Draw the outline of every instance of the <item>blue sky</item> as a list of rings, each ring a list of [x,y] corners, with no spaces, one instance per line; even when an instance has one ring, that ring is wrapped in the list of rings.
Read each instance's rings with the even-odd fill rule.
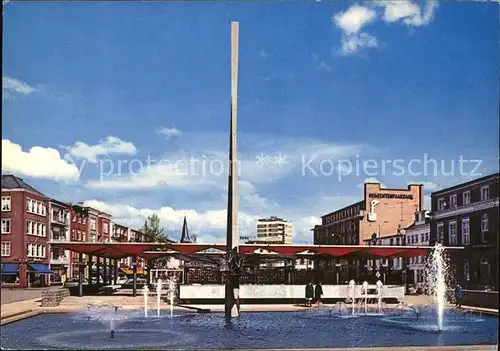
[[[213,169],[227,159],[230,100],[230,21],[240,21],[238,125],[241,166],[240,185],[241,235],[253,235],[256,217],[281,215],[294,221],[296,242],[311,241],[311,229],[321,215],[360,199],[363,181],[376,179],[389,187],[405,187],[408,182],[424,182],[426,193],[498,170],[498,3],[445,3],[404,1],[367,3],[333,2],[155,3],[12,3],[4,7],[2,157],[3,173],[15,173],[50,196],[69,201],[83,201],[112,213],[118,221],[139,225],[145,215],[158,211],[168,232],[176,237],[186,212],[190,226],[205,242],[223,239],[226,175]],[[424,157],[438,160],[438,170],[425,172],[418,162],[408,169],[412,159],[424,161]],[[347,164],[369,159],[378,164],[373,169],[349,170]],[[458,170],[459,158],[482,161],[476,170],[475,161]],[[397,158],[407,167],[402,175],[391,166]],[[148,159],[162,160],[167,166],[144,166]],[[189,165],[205,159],[205,173],[201,164]]]

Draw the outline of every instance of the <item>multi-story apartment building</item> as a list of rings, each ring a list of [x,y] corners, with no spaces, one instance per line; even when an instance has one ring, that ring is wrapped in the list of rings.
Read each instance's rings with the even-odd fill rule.
[[[431,219],[429,213],[431,211],[423,210],[415,213],[415,222],[405,229],[406,246],[429,246],[430,242],[430,225]],[[418,256],[416,257],[407,258],[408,271],[407,280],[407,285],[413,285],[417,288],[423,288],[425,284],[425,276],[426,256]]]
[[[257,220],[257,237],[248,239],[246,243],[257,244],[291,244],[293,239],[293,227],[291,222],[285,219],[274,216]]]
[[[62,202],[54,199],[50,199],[49,204],[50,240],[53,241],[71,241],[71,204]],[[51,248],[50,253],[50,268],[56,274],[51,277],[53,282],[58,282],[58,280],[67,275],[70,263],[70,252],[67,250],[63,250],[56,248]]]
[[[2,284],[10,284],[24,288],[33,285],[44,285],[48,283],[49,248],[48,246],[50,222],[49,223],[48,199],[45,195],[26,183],[20,178],[13,175],[2,175],[1,188],[1,252],[2,274]]]
[[[364,183],[364,196],[362,200],[338,210],[322,216],[322,224],[314,226],[314,244],[349,245],[362,245],[375,234],[378,238],[396,233],[398,229],[408,227],[413,221],[415,211],[423,210],[423,185],[412,184],[406,189],[382,189],[379,183]]]
[[[452,251],[450,255],[451,267],[455,270],[454,275],[459,282],[468,287],[487,286],[492,286],[498,289],[499,212],[499,172],[484,177],[434,192],[431,196],[432,212],[430,245],[440,242],[447,246],[464,246],[463,250]]]

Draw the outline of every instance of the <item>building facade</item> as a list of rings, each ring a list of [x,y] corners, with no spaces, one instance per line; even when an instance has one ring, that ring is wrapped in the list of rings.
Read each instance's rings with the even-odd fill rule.
[[[372,276],[379,272],[379,278],[383,284],[402,284],[404,281],[404,275],[406,267],[404,259],[400,257],[390,258],[371,260],[366,260],[366,268],[368,272],[368,276]],[[365,240],[364,244],[367,245],[392,246],[405,246],[405,230],[400,228],[396,234],[388,235],[374,239],[369,239]]]
[[[2,175],[1,208],[1,252],[2,274],[2,284],[13,284],[25,288],[29,286],[49,284],[47,275],[41,274],[37,268],[48,267],[50,254],[48,245],[50,228],[49,215],[49,202],[46,196],[26,183],[21,178],[11,175]]]
[[[325,245],[362,245],[375,234],[376,238],[394,234],[400,229],[409,226],[413,221],[415,212],[423,209],[423,185],[412,184],[406,189],[383,189],[379,183],[364,183],[364,196],[362,200],[321,217],[322,223],[314,228],[314,244]]]
[[[70,241],[71,237],[71,204],[62,202],[54,199],[50,199],[49,202],[50,240],[53,241]],[[50,253],[50,268],[55,274],[51,276],[51,282],[58,283],[65,279],[68,273],[70,264],[70,251],[56,248],[51,248]]]
[[[255,244],[291,244],[293,239],[293,226],[291,222],[285,219],[276,216],[272,216],[272,217],[260,219],[257,222],[257,236],[254,238],[249,238],[246,243]]]
[[[405,241],[407,246],[430,246],[430,225],[431,219],[429,215],[430,211],[424,210],[415,213],[415,220],[413,224],[406,228],[405,233]],[[407,284],[416,286],[414,288],[424,288],[425,284],[425,278],[426,256],[418,256],[407,259],[408,270],[407,274]]]
[[[464,249],[451,252],[450,257],[450,262],[455,279],[464,286],[470,288],[477,288],[492,287],[498,290],[498,278],[499,204],[499,172],[487,176],[431,193],[432,213],[430,243],[440,242],[446,246],[463,246]]]

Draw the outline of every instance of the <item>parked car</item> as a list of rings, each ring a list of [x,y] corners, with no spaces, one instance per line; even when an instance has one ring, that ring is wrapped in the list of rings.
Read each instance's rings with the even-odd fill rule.
[[[79,286],[79,278],[77,277],[73,277],[67,279],[63,286],[65,288],[70,288]],[[86,285],[88,285],[88,281],[85,277],[83,280],[83,284]]]
[[[125,276],[119,276],[117,279],[117,284],[122,285],[126,284],[129,279]]]

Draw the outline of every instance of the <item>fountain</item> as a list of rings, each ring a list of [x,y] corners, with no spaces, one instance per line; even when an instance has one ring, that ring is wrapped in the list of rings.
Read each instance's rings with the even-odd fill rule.
[[[362,285],[362,288],[364,296],[364,310],[365,316],[367,313],[367,308],[368,292],[368,288],[369,286],[367,281],[364,281]]]
[[[115,333],[119,325],[136,316],[134,311],[129,312],[125,311],[119,311],[119,306],[107,304],[101,305],[87,305],[87,310],[83,313],[77,314],[77,317],[81,318],[82,317],[89,321],[97,321],[103,325],[106,326],[109,331],[111,339],[114,339]]]
[[[352,312],[353,317],[355,314],[355,287],[356,285],[354,280],[350,280],[349,285],[350,292],[351,296]]]
[[[148,301],[149,289],[147,285],[145,285],[143,289],[144,305],[144,317],[147,318],[148,316]]]
[[[170,317],[173,317],[173,308],[175,301],[176,291],[177,287],[177,283],[175,277],[170,277],[167,282],[168,290],[168,296],[170,308]]]
[[[157,301],[157,316],[160,317],[160,308],[161,298],[162,284],[163,284],[161,279],[159,279],[158,278],[156,287]]]
[[[446,294],[447,286],[446,281],[447,263],[444,254],[444,247],[439,243],[436,244],[430,256],[426,269],[427,285],[436,305],[437,313],[437,326],[439,331],[443,330],[444,317],[444,310],[446,302]]]
[[[378,312],[380,316],[382,313],[382,290],[383,284],[379,279],[376,283],[377,288],[378,302]]]

